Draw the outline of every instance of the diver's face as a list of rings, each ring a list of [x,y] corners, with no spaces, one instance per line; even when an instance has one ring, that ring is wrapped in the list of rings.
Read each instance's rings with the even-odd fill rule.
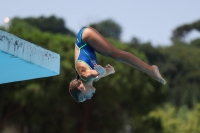
[[[79,87],[80,91],[81,89],[81,95],[80,93],[79,98],[80,100],[78,101],[83,102],[86,100],[92,99],[91,98],[94,94],[96,90],[93,86],[84,86],[82,83]]]

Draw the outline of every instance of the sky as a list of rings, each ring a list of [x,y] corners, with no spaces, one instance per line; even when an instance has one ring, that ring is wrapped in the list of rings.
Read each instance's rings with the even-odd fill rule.
[[[92,23],[97,23],[104,20],[108,19],[112,19],[122,27],[122,31],[121,40],[125,42],[129,42],[133,36],[139,39],[143,42],[150,42],[156,46],[167,46],[171,44],[170,38],[174,29],[184,24],[189,24],[194,22],[200,19],[200,0],[134,0],[53,0],[0,0],[0,25],[4,25],[4,19],[7,17],[11,18],[15,17],[19,17],[23,18],[28,17],[37,17],[44,16],[48,17],[54,15],[59,18],[64,18],[66,25],[66,27],[77,33],[81,27],[86,26]],[[187,36],[192,39],[200,36],[199,32],[192,32],[192,34]]]

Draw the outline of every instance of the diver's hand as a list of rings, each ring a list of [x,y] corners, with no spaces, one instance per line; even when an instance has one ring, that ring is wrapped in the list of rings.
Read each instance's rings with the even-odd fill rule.
[[[100,77],[102,77],[106,74],[106,70],[100,65],[95,65],[94,68],[99,74]]]
[[[114,67],[113,67],[109,64],[108,63],[105,67],[105,71],[106,70],[108,74],[112,74],[116,72],[115,71]]]

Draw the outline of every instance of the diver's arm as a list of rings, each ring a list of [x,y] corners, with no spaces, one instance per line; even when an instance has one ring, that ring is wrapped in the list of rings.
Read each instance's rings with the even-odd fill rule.
[[[115,73],[115,71],[114,67],[113,67],[109,64],[107,64],[104,69],[105,69],[105,73],[101,74],[93,80],[95,81],[93,82],[96,82],[101,78],[105,77],[111,74]],[[101,69],[102,69],[102,68],[101,67]]]
[[[88,80],[92,78],[95,78],[100,75],[99,74],[96,70],[85,70],[87,71],[82,71],[80,72],[80,76],[86,80]]]

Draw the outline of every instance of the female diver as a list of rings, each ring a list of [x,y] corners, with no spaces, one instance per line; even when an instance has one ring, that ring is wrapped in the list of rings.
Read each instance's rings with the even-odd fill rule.
[[[104,67],[104,68],[100,65],[97,64],[97,60],[95,52],[97,52],[102,55],[109,57],[117,61],[121,62],[126,63],[134,67],[135,67],[144,72],[159,82],[166,85],[166,81],[160,75],[158,67],[154,65],[151,66],[147,64],[138,58],[134,55],[130,53],[116,48],[94,29],[91,27],[83,27],[79,32],[77,36],[76,44],[75,45],[75,68],[77,73],[77,77],[73,80],[70,83],[69,87],[69,91],[74,100],[78,102],[82,102],[86,100],[91,98],[95,92],[96,89],[93,86],[93,82],[97,81],[101,78],[109,75],[114,73],[115,71],[113,67],[109,64]]]

